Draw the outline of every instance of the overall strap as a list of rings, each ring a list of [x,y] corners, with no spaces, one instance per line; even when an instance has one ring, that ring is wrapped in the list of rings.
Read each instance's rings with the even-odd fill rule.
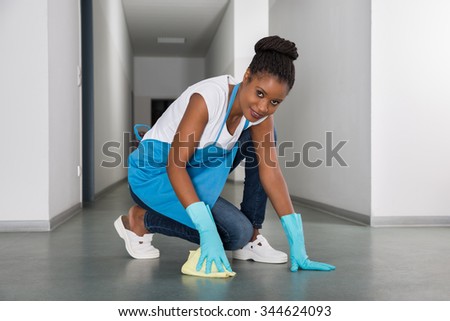
[[[150,126],[149,126],[145,124],[136,124],[134,127],[134,132],[137,140],[140,141],[142,140],[142,138],[139,133],[139,129],[140,127],[144,127],[148,129],[146,130],[150,130]]]
[[[217,136],[215,140],[216,143],[225,125],[229,115],[231,111],[231,109],[238,91],[238,89],[240,85],[240,83],[235,85],[230,98],[226,115],[223,123]]]

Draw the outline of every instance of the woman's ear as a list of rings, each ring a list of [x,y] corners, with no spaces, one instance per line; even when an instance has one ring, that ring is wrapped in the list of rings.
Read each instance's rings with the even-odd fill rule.
[[[248,67],[244,75],[243,80],[244,83],[247,83],[251,81],[251,73],[249,68]]]

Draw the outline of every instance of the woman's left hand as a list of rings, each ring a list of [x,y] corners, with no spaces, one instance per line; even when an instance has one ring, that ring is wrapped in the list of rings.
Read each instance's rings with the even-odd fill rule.
[[[291,269],[289,269],[293,272],[298,271],[299,268],[304,270],[308,270],[327,271],[335,270],[335,266],[326,263],[311,261],[308,257],[306,252],[304,239],[302,222],[301,215],[296,213],[291,214],[287,215],[281,217],[281,222],[284,229],[289,242],[290,249]]]

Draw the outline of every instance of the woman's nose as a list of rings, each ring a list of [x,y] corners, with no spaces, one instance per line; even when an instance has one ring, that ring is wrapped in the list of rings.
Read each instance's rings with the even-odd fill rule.
[[[268,111],[268,104],[266,102],[262,101],[258,104],[258,111],[261,113],[267,113]]]

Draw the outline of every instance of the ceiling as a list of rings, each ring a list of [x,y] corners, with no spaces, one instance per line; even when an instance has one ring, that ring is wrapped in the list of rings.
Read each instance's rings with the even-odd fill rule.
[[[229,0],[122,0],[126,19],[135,56],[180,57],[204,57],[225,12]],[[165,44],[157,43],[157,37],[169,37],[186,38],[185,44]]]

